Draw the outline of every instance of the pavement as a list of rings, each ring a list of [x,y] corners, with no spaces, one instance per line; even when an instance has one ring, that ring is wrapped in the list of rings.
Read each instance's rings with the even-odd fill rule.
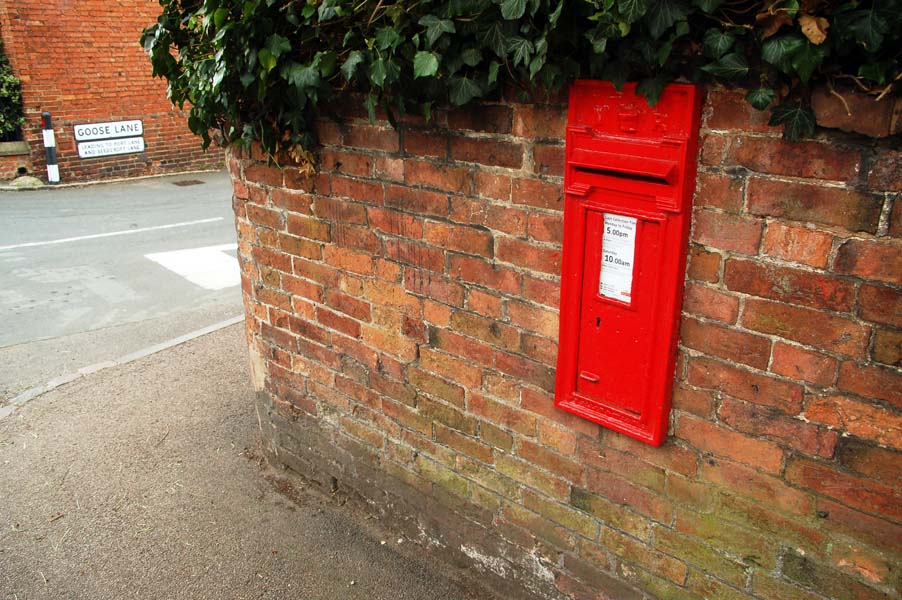
[[[354,503],[269,469],[260,456],[257,423],[250,389],[243,325],[232,325],[137,360],[91,374],[30,400],[0,421],[0,599],[210,599],[487,600],[491,598],[434,562],[413,542],[388,535]]]
[[[87,366],[103,362],[243,313],[229,177],[225,172],[202,172],[76,187],[50,187],[37,190],[0,193],[0,278],[4,283],[0,297],[0,405],[33,387]]]

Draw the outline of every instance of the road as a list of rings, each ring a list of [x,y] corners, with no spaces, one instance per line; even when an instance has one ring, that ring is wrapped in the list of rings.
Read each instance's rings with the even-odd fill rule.
[[[0,302],[0,404],[27,389],[87,366],[110,360],[241,314],[242,310],[235,245],[236,237],[231,207],[231,189],[227,174],[221,172],[181,175],[72,188],[0,193]]]

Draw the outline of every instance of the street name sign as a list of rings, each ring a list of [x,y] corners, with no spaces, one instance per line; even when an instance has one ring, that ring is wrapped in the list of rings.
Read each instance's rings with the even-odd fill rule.
[[[144,138],[139,137],[100,140],[78,143],[78,154],[81,159],[114,155],[143,152],[145,148]]]
[[[114,138],[131,137],[143,135],[143,124],[141,120],[123,121],[87,124],[82,124],[74,126],[74,132],[76,141],[83,141]]]

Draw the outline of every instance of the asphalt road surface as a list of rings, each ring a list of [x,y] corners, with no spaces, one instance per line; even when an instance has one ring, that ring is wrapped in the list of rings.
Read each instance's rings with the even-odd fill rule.
[[[242,314],[230,181],[226,173],[197,173],[81,187],[0,193],[0,345],[0,404],[27,389],[87,366],[112,359]]]

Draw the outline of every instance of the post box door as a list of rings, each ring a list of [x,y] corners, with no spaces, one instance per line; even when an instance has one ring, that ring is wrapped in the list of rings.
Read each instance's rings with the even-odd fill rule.
[[[589,398],[602,399],[611,408],[627,411],[641,420],[645,411],[643,407],[649,391],[648,369],[652,356],[657,288],[655,276],[647,267],[658,264],[660,223],[600,210],[588,210],[586,220],[586,248],[580,320],[580,333],[576,379],[576,392]]]

